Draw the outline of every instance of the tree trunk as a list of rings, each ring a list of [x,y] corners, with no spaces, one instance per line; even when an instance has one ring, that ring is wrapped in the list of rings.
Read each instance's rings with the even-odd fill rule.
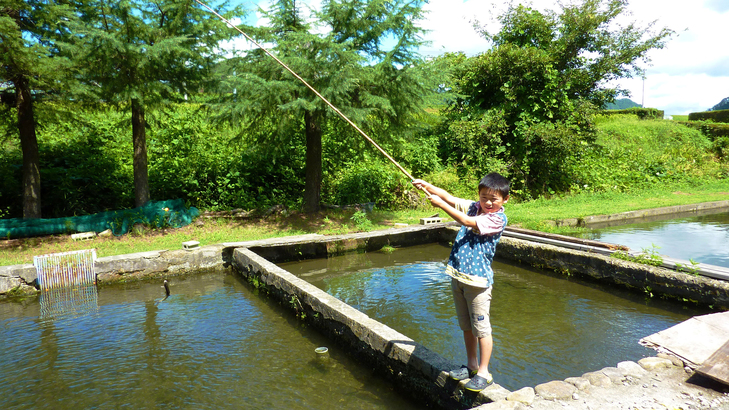
[[[132,114],[133,154],[133,168],[135,196],[135,207],[140,207],[145,205],[150,199],[148,177],[148,165],[146,145],[146,130],[143,104],[137,99],[132,99]]]
[[[13,80],[16,91],[17,104],[18,126],[21,141],[21,145],[23,157],[23,218],[41,218],[41,187],[39,165],[39,155],[31,93],[28,79],[24,75],[20,75]]]
[[[303,206],[304,213],[311,213],[319,211],[320,207],[320,200],[322,173],[322,132],[320,124],[321,112],[317,111],[311,112],[307,111],[305,115],[306,141],[306,165],[305,186]]]

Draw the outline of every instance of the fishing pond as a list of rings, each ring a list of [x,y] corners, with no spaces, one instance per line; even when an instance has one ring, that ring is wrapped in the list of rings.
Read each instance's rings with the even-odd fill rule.
[[[554,380],[561,380],[615,365],[622,361],[654,356],[656,352],[639,345],[639,339],[670,327],[704,311],[619,288],[566,277],[531,268],[494,261],[495,281],[491,311],[494,345],[490,368],[497,383],[512,391]],[[352,253],[334,257],[278,264],[283,268],[412,339],[454,363],[464,364],[466,355],[462,334],[457,324],[450,288],[450,279],[443,271],[451,247],[437,244],[397,248],[391,252]]]
[[[673,258],[719,266],[729,268],[729,211],[720,213],[709,213],[701,215],[675,215],[647,218],[627,223],[623,222],[616,226],[604,226],[598,225],[592,226],[578,237],[627,246],[633,250],[647,250]]]
[[[4,347],[0,359],[0,395],[3,409],[116,409],[125,408],[226,409],[413,409],[420,408],[397,393],[370,369],[356,362],[281,306],[257,294],[253,288],[234,275],[217,272],[171,278],[171,295],[167,300],[161,282],[145,282],[101,287],[98,291],[69,290],[62,299],[33,298],[23,302],[0,302],[0,345]],[[328,355],[317,355],[315,348],[328,346]]]

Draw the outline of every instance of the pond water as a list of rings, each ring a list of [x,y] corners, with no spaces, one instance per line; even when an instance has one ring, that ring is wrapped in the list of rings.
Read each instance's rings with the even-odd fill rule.
[[[580,236],[586,239],[590,239],[628,246],[631,250],[655,249],[658,253],[669,257],[688,261],[692,259],[697,262],[729,268],[729,212],[696,216],[689,216],[678,218],[647,221],[616,226],[598,227],[591,229]]]
[[[172,279],[172,295],[164,301],[161,283],[141,283],[118,287],[104,287],[97,292],[73,291],[56,300],[36,298],[20,303],[0,302],[0,406],[4,409],[92,409],[154,408],[177,409],[326,409],[414,409],[419,408],[394,392],[390,386],[326,341],[321,335],[306,327],[287,310],[256,295],[232,274],[215,273]],[[329,359],[318,359],[314,349],[320,346],[329,346]]]
[[[638,344],[639,339],[679,323],[694,315],[707,313],[619,289],[548,274],[543,271],[495,262],[495,281],[491,311],[494,341],[494,349],[490,366],[496,382],[512,391],[553,380],[559,380],[616,365],[620,362],[656,355],[654,351]],[[459,365],[464,364],[466,355],[461,332],[457,324],[450,288],[450,278],[443,273],[450,247],[433,244],[396,249],[393,253],[378,252],[346,255],[325,259],[285,263],[280,266]]]

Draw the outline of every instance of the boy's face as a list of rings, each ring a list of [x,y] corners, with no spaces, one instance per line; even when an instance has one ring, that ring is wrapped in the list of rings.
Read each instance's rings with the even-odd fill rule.
[[[479,191],[479,200],[482,213],[489,213],[498,212],[505,203],[507,203],[509,196],[504,197],[499,193],[495,191],[490,190],[486,188],[481,188]]]

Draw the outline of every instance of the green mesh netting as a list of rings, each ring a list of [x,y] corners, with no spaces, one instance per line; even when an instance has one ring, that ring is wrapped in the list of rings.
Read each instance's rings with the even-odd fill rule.
[[[0,238],[15,238],[81,232],[101,232],[109,229],[117,236],[127,233],[134,224],[140,223],[158,228],[171,227],[178,228],[190,224],[194,218],[200,214],[196,207],[186,207],[183,200],[150,201],[143,207],[131,209],[103,212],[91,215],[48,219],[10,219],[0,220]]]

